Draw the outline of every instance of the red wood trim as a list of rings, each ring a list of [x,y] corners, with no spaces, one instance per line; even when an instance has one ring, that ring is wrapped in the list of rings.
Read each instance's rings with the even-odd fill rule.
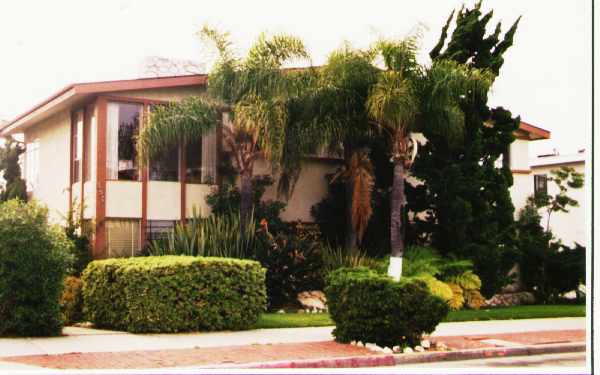
[[[221,161],[223,157],[223,125],[222,121],[219,121],[217,126],[216,133],[216,144],[217,142],[216,149],[216,166],[215,173],[216,177],[214,182],[219,186],[223,185],[222,184],[222,177],[220,172],[219,174],[219,166],[221,165]],[[222,120],[222,113],[221,118]]]
[[[106,162],[107,158],[106,151],[107,106],[107,102],[105,98],[99,97],[96,102],[97,114],[97,160],[96,174],[96,217],[95,240],[93,254],[94,259],[106,257],[106,232],[105,228],[106,210]]]
[[[551,132],[541,128],[535,126],[525,122],[521,121],[519,125],[519,130],[529,133],[530,137],[530,139],[549,139],[551,135]]]
[[[186,174],[187,164],[185,148],[186,148],[185,142],[181,142],[179,149],[180,158],[179,169],[179,175],[181,195],[181,205],[180,209],[181,215],[181,222],[185,224],[187,218],[186,211]]]
[[[147,209],[148,197],[148,171],[149,165],[145,165],[147,166],[141,168],[140,175],[141,173],[142,187],[142,197],[141,208],[142,212],[141,225],[141,243],[142,247],[145,246],[146,240],[147,214],[148,208]],[[147,116],[149,109],[148,104],[144,102],[143,111],[140,123],[140,130],[145,124],[145,116]]]
[[[97,93],[119,91],[141,90],[146,89],[161,88],[187,86],[204,85],[207,83],[207,75],[189,75],[187,76],[161,77],[155,78],[148,78],[129,80],[107,81],[102,82],[84,83],[74,85],[76,93]]]
[[[513,169],[510,171],[514,174],[530,174],[531,172],[531,170],[523,170],[517,169]]]
[[[19,125],[19,121],[55,100],[65,95],[88,94],[98,94],[107,92],[137,90],[159,88],[206,85],[207,81],[207,75],[190,75],[184,76],[161,77],[111,81],[94,82],[70,84],[45,100],[39,103],[27,111],[19,115],[3,127],[0,128],[0,132],[10,131],[13,126],[16,129]]]

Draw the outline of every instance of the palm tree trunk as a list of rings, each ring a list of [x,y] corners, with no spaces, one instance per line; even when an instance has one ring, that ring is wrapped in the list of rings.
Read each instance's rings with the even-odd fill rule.
[[[243,171],[240,175],[241,184],[240,195],[240,205],[241,229],[243,234],[249,224],[252,212],[252,207],[253,203],[252,200],[253,196],[252,187],[252,171]]]
[[[391,219],[390,234],[391,254],[390,263],[387,274],[396,280],[400,279],[402,271],[402,259],[404,252],[403,224],[402,219],[403,207],[405,203],[404,180],[404,166],[403,161],[398,159],[394,163],[393,180],[391,200]]]
[[[345,183],[345,197],[346,201],[345,218],[345,248],[348,252],[357,246],[357,234],[354,227],[352,223],[352,216],[353,194],[353,185],[354,183],[350,177]]]

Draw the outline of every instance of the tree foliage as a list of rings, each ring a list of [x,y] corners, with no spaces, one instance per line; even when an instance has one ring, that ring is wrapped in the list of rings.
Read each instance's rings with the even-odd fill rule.
[[[0,149],[0,177],[3,177],[5,183],[4,188],[0,187],[0,202],[16,198],[20,199],[24,201],[27,200],[25,181],[21,178],[21,168],[19,164],[19,158],[25,151],[21,144],[10,137],[5,139],[5,143]]]
[[[513,132],[518,128],[520,121],[504,108],[488,108],[486,94],[476,97],[468,95],[460,99],[459,106],[464,116],[464,131],[460,139],[450,142],[449,138],[429,129],[425,130],[424,134],[428,141],[420,150],[412,170],[415,176],[423,181],[424,185],[408,189],[409,209],[415,212],[425,212],[426,216],[416,219],[413,241],[429,241],[444,254],[454,254],[474,260],[476,273],[483,279],[483,295],[491,295],[508,282],[506,275],[515,260],[513,207],[509,191],[513,181],[508,162],[499,167],[498,161],[507,151],[514,138]],[[497,76],[504,61],[503,55],[512,44],[519,20],[501,37],[501,24],[497,24],[493,32],[486,35],[487,26],[494,12],[482,13],[480,1],[472,9],[462,7],[456,14],[452,13],[443,29],[438,43],[430,53],[435,65],[439,61],[450,60],[467,67],[474,67],[491,74],[492,81]],[[455,18],[455,27],[450,37],[447,30]]]

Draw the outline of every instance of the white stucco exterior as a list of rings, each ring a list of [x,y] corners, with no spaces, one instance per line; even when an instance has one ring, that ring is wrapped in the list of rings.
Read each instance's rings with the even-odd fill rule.
[[[66,109],[46,119],[28,130],[24,135],[25,144],[37,141],[39,142],[38,182],[30,193],[31,198],[47,206],[49,213],[49,218],[52,222],[63,224],[69,208],[69,173],[71,113]],[[25,158],[25,171],[28,167]]]
[[[586,183],[582,189],[569,189],[568,196],[576,200],[579,205],[575,207],[569,208],[569,212],[565,213],[561,212],[551,213],[550,218],[549,227],[557,239],[560,239],[566,246],[572,246],[576,243],[585,246],[587,243],[587,234],[589,227],[586,217],[587,215],[586,188],[590,185]],[[580,154],[578,158],[571,156],[570,160],[574,159],[579,160],[574,162],[567,161],[559,156],[553,157],[538,158],[533,161],[531,183],[533,186],[533,176],[537,174],[551,176],[551,171],[558,169],[562,166],[572,167],[577,172],[585,174],[585,154]],[[552,182],[548,182],[548,194],[552,195],[557,194],[559,190],[556,184]],[[548,217],[547,213],[541,210],[542,218],[542,225],[546,227]],[[571,155],[563,155],[567,157]]]

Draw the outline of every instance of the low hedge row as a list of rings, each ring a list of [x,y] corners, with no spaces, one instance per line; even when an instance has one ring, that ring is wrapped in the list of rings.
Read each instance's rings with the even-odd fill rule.
[[[330,314],[336,325],[333,333],[337,341],[348,342],[354,340],[391,347],[396,345],[405,346],[418,344],[423,334],[432,332],[449,311],[447,304],[440,298],[431,294],[425,283],[419,280],[403,280],[397,282],[368,268],[360,267],[356,268],[342,268],[330,273],[327,280],[326,292]]]
[[[258,262],[225,258],[178,256],[159,256],[95,261],[89,264],[82,276],[83,285],[84,315],[98,327],[138,332],[170,332],[216,330],[237,330],[249,328],[256,322],[266,306],[265,271]]]

